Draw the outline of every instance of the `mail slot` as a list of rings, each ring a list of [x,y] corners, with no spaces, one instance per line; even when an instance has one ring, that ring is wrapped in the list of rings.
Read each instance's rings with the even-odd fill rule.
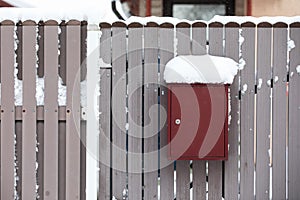
[[[228,156],[228,89],[228,85],[207,84],[168,84],[168,133],[169,155],[169,159],[174,160],[227,160]]]

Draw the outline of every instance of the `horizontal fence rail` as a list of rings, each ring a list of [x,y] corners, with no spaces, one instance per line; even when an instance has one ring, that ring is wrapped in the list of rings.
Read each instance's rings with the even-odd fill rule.
[[[298,168],[300,164],[299,130],[300,106],[300,22],[289,24],[281,22],[274,24],[264,22],[257,24],[250,22],[240,24],[233,22],[225,24],[218,22],[208,24],[200,22],[161,23],[149,22],[145,24],[137,22],[127,24],[123,22],[104,23],[94,26],[75,20],[59,22],[51,20],[44,22],[25,21],[16,23],[7,20],[0,23],[0,79],[1,83],[0,148],[0,200],[21,199],[26,200],[39,199],[80,200],[143,199],[179,200],[196,199],[300,199],[300,174]],[[173,161],[168,159],[167,125],[168,89],[163,76],[166,63],[177,55],[203,55],[206,54],[229,57],[239,63],[239,71],[230,87],[228,139],[228,161]]]

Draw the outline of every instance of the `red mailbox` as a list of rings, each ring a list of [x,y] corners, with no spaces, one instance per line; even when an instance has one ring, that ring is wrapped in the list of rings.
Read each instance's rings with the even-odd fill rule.
[[[228,156],[228,85],[224,84],[198,84],[172,83],[168,85],[168,142],[169,160],[227,160]]]

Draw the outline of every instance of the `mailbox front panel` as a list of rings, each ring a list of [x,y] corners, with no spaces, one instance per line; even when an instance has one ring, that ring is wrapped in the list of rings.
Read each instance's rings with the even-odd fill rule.
[[[225,160],[227,157],[227,126],[227,97],[228,87],[221,85],[215,85],[195,84],[191,85],[183,84],[169,84],[168,126],[169,152],[169,158],[173,160]]]

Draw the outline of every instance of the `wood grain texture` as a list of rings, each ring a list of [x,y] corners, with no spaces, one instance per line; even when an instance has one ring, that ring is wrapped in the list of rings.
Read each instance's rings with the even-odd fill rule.
[[[269,165],[270,161],[269,153],[270,145],[270,136],[271,132],[270,127],[271,115],[271,97],[270,99],[271,91],[271,85],[266,84],[269,79],[270,81],[272,77],[271,70],[271,49],[272,29],[270,28],[259,27],[257,30],[257,80],[262,79],[262,83],[261,87],[257,92],[257,105],[256,109],[257,117],[256,150],[256,198],[261,199],[269,199],[269,187],[270,169]]]
[[[58,93],[58,88],[57,84],[58,80],[58,53],[57,55],[58,47],[58,26],[44,26],[44,62],[45,84],[45,89],[44,124],[44,189],[44,199],[58,199],[58,103],[57,99]]]
[[[124,27],[112,26],[112,31],[112,94],[112,146],[112,170],[113,168],[112,177],[112,196],[118,199],[122,199],[122,195],[123,191],[127,189],[126,182],[126,131],[125,129],[126,123],[126,82],[126,28]]]
[[[206,161],[200,161],[194,160],[193,163],[193,198],[194,200],[201,199],[205,199],[206,197]],[[207,27],[205,26],[197,27],[193,26],[192,31],[192,54],[195,55],[202,55],[206,54],[207,51],[206,46],[207,41],[206,36]]]
[[[222,161],[208,161],[208,198],[211,199],[221,199],[222,195]],[[223,56],[223,27],[209,27],[209,53],[210,55]]]
[[[273,191],[272,195],[273,199],[285,199],[286,197],[286,148],[287,114],[287,79],[287,47],[286,49],[287,41],[287,28],[275,28],[274,26],[273,33],[273,80],[278,76],[278,82],[274,83],[273,90],[273,119],[272,126],[273,130],[272,145],[272,191]]]
[[[1,75],[1,124],[0,145],[1,149],[0,162],[1,167],[0,174],[1,179],[0,180],[0,200],[13,199],[14,195],[14,165],[15,137],[15,123],[14,119],[15,115],[14,98],[14,37],[14,26],[10,25],[1,25],[0,29],[0,43],[1,53],[0,57]]]
[[[230,87],[230,106],[231,110],[229,114],[231,117],[231,122],[229,123],[228,138],[229,149],[228,150],[228,161],[225,161],[225,169],[224,173],[225,177],[224,183],[225,195],[225,199],[237,200],[239,191],[238,190],[239,186],[238,179],[238,161],[239,157],[238,153],[239,143],[239,136],[240,128],[238,122],[240,120],[239,115],[240,111],[239,92],[240,88],[239,77],[240,73],[238,73],[235,77],[233,82]],[[235,60],[238,64],[239,60],[239,27],[225,27],[225,56]]]
[[[142,101],[143,73],[142,69],[143,55],[143,50],[142,49],[143,45],[142,41],[143,29],[142,27],[132,27],[131,28],[129,24],[128,33],[128,98],[128,126],[129,124],[128,133],[128,199],[142,199],[142,141],[143,136],[142,131]]]
[[[22,51],[23,51],[22,59],[23,73],[22,71],[23,81],[23,112],[22,119],[23,117],[22,130],[22,199],[36,199],[36,100],[35,96],[36,92],[35,88],[36,82],[36,27],[32,25],[28,26],[23,26],[23,31],[22,35],[23,41]]]
[[[246,64],[241,72],[241,89],[246,86],[248,90],[241,92],[241,109],[240,113],[241,119],[240,123],[241,129],[241,179],[240,192],[241,198],[250,199],[254,199],[254,105],[255,73],[255,29],[252,27],[246,27],[242,24],[242,31],[241,35],[244,37],[244,41],[241,47],[242,57],[245,60]]]
[[[167,62],[174,57],[174,28],[172,24],[163,24],[159,31],[160,55],[160,107],[159,114],[160,120],[159,124],[160,130],[160,199],[170,200],[174,199],[174,166],[173,162],[169,161],[168,158],[167,133],[167,112],[168,104],[167,95],[168,91],[163,76],[164,69]]]
[[[176,161],[176,198],[181,199],[190,199],[190,161],[188,160],[179,160],[181,161]],[[176,30],[176,36],[178,44],[177,45],[177,55],[189,55],[191,51],[190,40],[190,30],[191,32],[190,26],[186,27],[181,27],[177,25]]]
[[[300,175],[299,171],[300,161],[300,148],[299,144],[300,138],[299,129],[300,131],[300,125],[299,121],[300,117],[300,93],[299,88],[300,82],[300,78],[299,74],[296,74],[296,68],[300,62],[300,56],[299,58],[300,52],[300,29],[298,23],[298,27],[294,27],[290,29],[290,37],[295,43],[295,47],[290,53],[290,75],[294,74],[290,79],[289,86],[289,125],[288,162],[288,199],[298,199],[300,195],[300,191],[298,186],[300,183]]]
[[[66,107],[67,111],[66,118],[66,199],[80,199],[80,182],[82,178],[80,174],[80,145],[81,141],[80,134],[80,25],[67,25],[66,30],[66,73],[67,95],[67,103]]]
[[[99,98],[100,117],[99,156],[99,166],[100,170],[99,175],[99,186],[98,199],[109,200],[111,199],[110,195],[110,191],[111,177],[110,176],[111,158],[110,144],[111,140],[111,80],[112,78],[111,69],[100,69],[100,100]],[[102,33],[100,40],[100,55],[103,60],[103,62],[107,63],[111,63],[111,51],[106,50],[111,48],[111,28],[104,28],[106,29],[101,29]]]
[[[145,27],[144,32],[144,200],[154,200],[158,199],[158,164],[159,159],[158,144],[158,128],[159,120],[158,116],[159,112],[158,101],[158,55],[159,51],[158,46],[158,27],[149,27]]]

